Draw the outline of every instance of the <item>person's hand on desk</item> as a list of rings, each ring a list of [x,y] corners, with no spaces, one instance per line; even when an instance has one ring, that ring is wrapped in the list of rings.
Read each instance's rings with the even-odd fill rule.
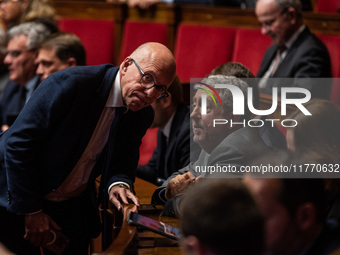
[[[178,194],[183,193],[189,186],[190,185],[198,180],[200,178],[196,178],[191,172],[188,172],[182,175],[178,175],[169,182],[166,188],[165,193],[165,198],[168,200],[177,195]]]
[[[126,187],[125,187],[122,185],[116,185],[112,187],[109,192],[109,199],[114,206],[119,210],[123,207],[122,206],[121,202],[124,204],[129,204],[129,203],[128,199],[132,201],[135,205],[139,206],[139,201],[137,197]]]

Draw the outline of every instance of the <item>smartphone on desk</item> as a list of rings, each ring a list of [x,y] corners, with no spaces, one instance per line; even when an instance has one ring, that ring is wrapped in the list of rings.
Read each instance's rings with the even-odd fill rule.
[[[131,213],[128,216],[128,223],[131,225],[137,226],[164,236],[174,240],[177,240],[182,237],[180,229],[169,225],[164,223],[150,218],[133,212],[129,212]]]

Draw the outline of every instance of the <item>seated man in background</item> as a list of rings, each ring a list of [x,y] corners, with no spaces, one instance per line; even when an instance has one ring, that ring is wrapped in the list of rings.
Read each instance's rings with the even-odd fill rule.
[[[10,75],[9,77],[10,81],[7,84],[0,102],[0,121],[1,131],[5,131],[14,121],[34,91],[38,86],[40,82],[40,78],[36,73],[37,66],[35,62],[40,43],[50,34],[49,30],[43,25],[38,23],[31,22],[27,23],[23,23],[10,29],[8,33],[8,39],[7,54],[4,60],[4,62],[8,67]]]
[[[245,82],[237,78],[220,75],[213,75],[202,80],[200,86],[197,90],[193,99],[193,107],[191,115],[192,125],[194,136],[194,141],[203,149],[200,154],[198,160],[181,169],[168,178],[166,182],[154,192],[152,199],[152,204],[163,204],[167,203],[166,208],[167,213],[173,216],[178,215],[178,204],[188,186],[195,182],[199,176],[209,177],[210,172],[203,169],[206,167],[220,165],[240,167],[260,155],[266,153],[269,149],[262,140],[257,129],[245,126],[239,124],[231,125],[231,121],[239,123],[244,119],[246,123],[251,114],[247,108],[244,115],[233,115],[232,95],[229,89],[215,89],[220,97],[223,105],[219,104],[215,105],[211,97],[206,97],[207,101],[207,110],[206,114],[202,114],[202,103],[201,99],[208,87],[217,84],[230,84],[240,89],[246,98],[248,86]],[[213,125],[214,119],[227,119],[229,123],[222,125]]]
[[[272,255],[301,255],[299,254],[310,255],[314,254],[323,255],[327,255],[340,248],[340,237],[339,224],[334,220],[326,220],[327,202],[325,192],[324,180],[319,178],[263,178],[246,174],[244,181],[251,192],[255,200],[265,216],[265,254]],[[288,165],[293,162],[280,161],[275,163]],[[298,159],[296,162],[303,162]]]
[[[315,35],[311,33],[307,26],[304,24],[301,9],[301,4],[300,0],[257,0],[255,12],[261,27],[261,32],[271,37],[273,44],[265,53],[260,69],[257,75],[260,78],[299,78],[332,77],[330,59],[328,51],[326,47]],[[329,98],[331,83],[318,83],[306,82],[302,84],[296,84],[292,83],[291,86],[300,86],[309,89],[313,97]],[[260,93],[272,94],[272,87],[281,86],[276,81],[270,82],[266,79],[262,79],[259,85]]]
[[[228,62],[217,67],[211,71],[209,75],[214,75],[219,74],[229,76],[234,76],[243,80],[253,89],[253,103],[255,108],[259,110],[260,102],[260,97],[256,81],[255,77],[247,67],[240,63],[234,62]],[[285,137],[282,132],[278,129],[276,125],[272,126],[270,122],[264,121],[264,125],[258,128],[257,128],[259,132],[261,137],[267,146],[274,149],[286,149],[286,142]],[[257,119],[261,118],[261,116],[253,116]]]
[[[51,74],[57,71],[59,71],[72,66],[82,66],[86,65],[86,53],[82,43],[80,39],[75,35],[71,33],[58,32],[51,35],[45,39],[42,43],[36,60],[37,68],[36,73],[40,76],[41,82],[45,79]]]
[[[155,112],[155,116],[151,128],[158,127],[157,146],[150,161],[145,165],[139,165],[137,169],[137,176],[152,183],[159,186],[174,172],[188,165],[190,161],[190,125],[189,108],[183,104],[182,86],[177,76],[168,89],[169,95],[167,98],[158,98],[152,105]]]
[[[194,186],[190,187],[185,197],[181,206],[181,227],[184,237],[182,243],[187,254],[194,255],[247,255],[251,254],[255,255],[259,255],[263,254],[264,238],[264,218],[258,208],[249,192],[239,179],[207,179],[201,181]]]

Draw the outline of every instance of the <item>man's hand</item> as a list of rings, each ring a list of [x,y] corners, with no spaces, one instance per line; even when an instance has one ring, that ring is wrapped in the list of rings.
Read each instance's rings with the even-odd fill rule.
[[[197,178],[190,172],[188,172],[182,175],[178,175],[169,182],[166,188],[165,193],[165,198],[168,200],[177,195],[178,194],[182,193],[188,188],[191,183],[195,182]]]
[[[137,197],[128,189],[118,186],[120,185],[116,185],[112,187],[109,192],[109,199],[114,206],[119,210],[122,208],[121,202],[125,204],[129,204],[128,199],[130,199],[135,205],[139,206],[139,202]]]
[[[60,232],[61,229],[50,217],[42,211],[35,214],[27,215],[25,217],[25,232],[24,238],[36,246],[43,245],[51,241],[51,234],[50,230],[52,229],[59,230]]]

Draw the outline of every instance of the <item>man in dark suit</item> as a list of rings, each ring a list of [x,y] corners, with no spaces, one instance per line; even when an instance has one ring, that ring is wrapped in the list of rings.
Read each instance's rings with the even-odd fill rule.
[[[87,254],[89,243],[94,234],[98,234],[98,209],[92,202],[95,177],[102,174],[100,192],[105,210],[108,198],[119,211],[123,204],[128,204],[128,200],[137,205],[139,204],[133,190],[135,171],[138,163],[140,142],[153,118],[152,102],[158,98],[167,96],[167,89],[175,77],[176,67],[173,55],[164,45],[157,43],[148,43],[140,46],[117,67],[110,65],[103,65],[92,67],[72,67],[52,74],[40,85],[10,129],[2,134],[0,148],[0,210],[2,219],[13,219],[1,223],[0,236],[6,240],[5,245],[19,254],[28,254],[28,242],[22,252],[17,244],[24,244],[23,235],[31,244],[47,246],[52,231],[56,232],[61,230],[71,240],[65,254]]]
[[[162,186],[156,189],[151,200],[155,204],[165,204],[165,214],[180,216],[179,204],[183,197],[187,188],[199,179],[203,177],[208,178],[222,175],[222,177],[240,177],[241,175],[237,169],[251,161],[254,157],[267,153],[269,149],[262,140],[257,129],[240,124],[244,120],[245,124],[251,115],[248,109],[244,115],[233,115],[232,97],[231,92],[227,89],[215,89],[221,98],[222,104],[214,104],[212,97],[206,97],[206,114],[202,113],[202,96],[207,95],[205,91],[208,87],[204,85],[213,86],[217,84],[230,84],[236,86],[242,91],[244,96],[247,97],[247,93],[248,85],[243,81],[237,78],[220,75],[212,75],[207,78],[203,79],[201,89],[198,88],[193,99],[193,108],[191,116],[194,140],[202,149],[197,161],[192,163],[176,172],[165,181]],[[235,168],[236,172],[227,171],[218,173],[218,169],[214,172],[219,167]],[[229,122],[222,125],[213,125],[215,119],[222,120],[226,120]],[[206,170],[211,168],[212,171]],[[232,122],[237,123],[233,125]]]
[[[9,39],[7,50],[7,54],[3,62],[8,66],[10,80],[7,84],[4,91],[3,96],[0,102],[0,122],[1,130],[4,131],[9,127],[20,112],[27,101],[40,82],[39,76],[35,74],[37,66],[35,60],[37,55],[37,51],[43,39],[47,37],[50,33],[48,29],[43,25],[38,23],[28,22],[11,28],[8,33]]]
[[[256,77],[263,78],[304,78],[327,77],[331,77],[331,67],[329,54],[325,45],[304,25],[301,10],[301,4],[300,0],[289,1],[267,0],[258,0],[256,6],[255,12],[261,26],[262,33],[270,36],[273,42],[273,44],[266,52],[259,71]],[[292,82],[288,86],[296,86],[305,87],[311,92],[312,96],[324,98],[329,98],[330,88],[331,84],[326,82],[312,83],[313,79],[307,79],[311,82],[296,83]],[[266,82],[266,79],[262,79],[259,85],[260,92],[272,95],[272,87],[287,86],[287,84],[281,85],[277,81],[271,82]]]
[[[189,108],[183,104],[182,87],[177,76],[174,81],[168,89],[169,97],[156,100],[152,105],[155,112],[155,116],[151,128],[158,127],[157,144],[152,157],[146,165],[139,165],[137,169],[137,176],[143,179],[153,183],[158,186],[162,184],[165,179],[169,177],[172,173],[189,164],[190,160],[190,125]]]

